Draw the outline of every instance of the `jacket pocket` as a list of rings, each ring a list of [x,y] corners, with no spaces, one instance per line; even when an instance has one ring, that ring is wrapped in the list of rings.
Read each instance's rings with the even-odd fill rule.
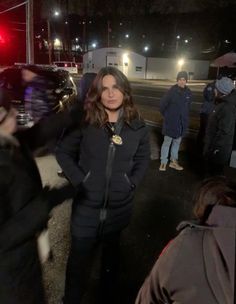
[[[133,185],[130,179],[127,174],[128,173],[124,173],[124,177],[129,186],[132,188],[132,184]]]

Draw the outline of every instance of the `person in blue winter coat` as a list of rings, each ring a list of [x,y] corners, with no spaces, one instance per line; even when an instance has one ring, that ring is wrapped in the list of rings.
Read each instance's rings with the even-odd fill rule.
[[[164,118],[162,132],[164,136],[164,140],[161,149],[161,164],[159,168],[160,171],[166,171],[166,166],[168,161],[169,149],[170,151],[170,162],[169,167],[179,171],[183,170],[183,167],[178,164],[178,153],[181,140],[183,136],[186,132],[188,127],[189,119],[189,115],[190,105],[192,101],[192,92],[186,85],[188,78],[187,71],[180,71],[177,75],[177,84],[171,87],[165,96],[161,99],[160,106],[160,111]]]

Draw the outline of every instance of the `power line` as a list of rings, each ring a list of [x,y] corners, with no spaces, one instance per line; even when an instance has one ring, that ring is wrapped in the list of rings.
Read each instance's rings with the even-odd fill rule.
[[[24,2],[19,4],[15,6],[10,8],[3,11],[0,11],[0,14],[2,14],[15,9],[26,4],[28,1],[26,1]]]

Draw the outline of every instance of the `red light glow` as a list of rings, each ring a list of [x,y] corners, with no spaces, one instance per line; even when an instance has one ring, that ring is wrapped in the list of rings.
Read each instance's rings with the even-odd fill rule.
[[[5,44],[6,42],[4,35],[1,33],[0,34],[0,43]]]

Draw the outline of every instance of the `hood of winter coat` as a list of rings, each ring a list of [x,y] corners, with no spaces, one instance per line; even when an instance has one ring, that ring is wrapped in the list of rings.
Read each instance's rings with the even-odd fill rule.
[[[235,275],[235,258],[236,250],[235,252],[236,228],[236,208],[218,205],[213,208],[208,218],[205,226],[201,226],[194,223],[184,222],[179,225],[178,231],[190,226],[205,230],[203,241],[203,258],[205,266],[206,276],[214,294],[219,303],[234,303]]]

